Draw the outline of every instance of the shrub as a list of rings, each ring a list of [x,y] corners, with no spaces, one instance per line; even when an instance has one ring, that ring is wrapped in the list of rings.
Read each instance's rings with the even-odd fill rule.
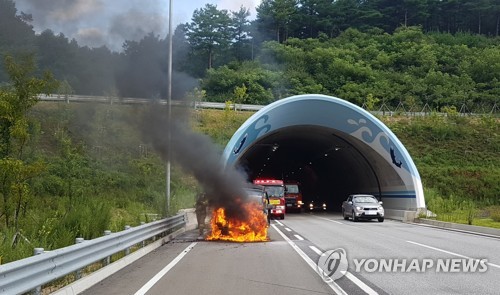
[[[493,206],[489,208],[488,207],[490,217],[493,221],[498,222],[500,222],[500,206]]]

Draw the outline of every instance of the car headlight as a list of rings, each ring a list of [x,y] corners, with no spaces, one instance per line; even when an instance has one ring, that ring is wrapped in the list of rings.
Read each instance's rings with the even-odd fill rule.
[[[325,207],[326,207],[326,204],[324,202],[322,206]]]
[[[379,206],[378,209],[379,211],[383,211],[385,209],[381,206]]]
[[[312,202],[310,205],[309,203],[309,207],[312,208],[313,206]]]
[[[356,209],[359,210],[363,210],[363,207],[357,206],[356,205]]]

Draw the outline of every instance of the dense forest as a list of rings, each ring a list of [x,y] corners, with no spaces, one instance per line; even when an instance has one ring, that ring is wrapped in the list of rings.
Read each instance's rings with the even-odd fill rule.
[[[440,110],[445,106],[465,106],[472,111],[492,110],[500,94],[500,3],[495,0],[406,0],[398,1],[376,0],[365,1],[347,0],[264,0],[257,8],[256,18],[250,21],[250,11],[242,6],[239,11],[228,11],[211,4],[195,10],[190,22],[177,26],[173,38],[173,99],[183,99],[189,91],[197,99],[265,104],[290,95],[306,93],[318,93],[336,96],[361,105],[377,107],[383,104],[394,107],[401,103],[416,110],[427,104],[433,109]],[[93,48],[82,46],[60,33],[47,30],[35,35],[32,25],[32,16],[18,11],[13,0],[0,0],[0,55],[13,55],[34,54],[40,71],[49,70],[62,83],[57,92],[67,94],[98,95],[163,99],[167,93],[167,65],[168,39],[151,32],[138,41],[125,40],[122,52],[112,52],[107,47]],[[0,68],[0,84],[8,81],[5,69]],[[204,91],[192,91],[196,87]]]

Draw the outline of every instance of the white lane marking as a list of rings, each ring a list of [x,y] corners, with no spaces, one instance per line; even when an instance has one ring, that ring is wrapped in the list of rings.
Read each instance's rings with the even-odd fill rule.
[[[289,228],[285,228],[285,230],[287,230],[289,232],[293,231]]]
[[[344,225],[344,223],[334,220],[329,219],[327,218],[316,216],[316,218],[322,219],[335,223]]]
[[[279,221],[275,220],[276,222],[277,223],[281,226],[285,226]]]
[[[368,294],[373,295],[379,294],[378,293],[363,282],[356,277],[351,273],[347,271],[346,272],[345,276],[355,284]],[[315,252],[317,254],[321,256],[324,253],[316,247],[314,246],[309,246],[309,248]]]
[[[370,295],[378,295],[378,293],[363,282],[356,277],[351,273],[347,271],[345,275],[346,277],[359,287],[365,292]]]
[[[463,255],[449,251],[434,247],[419,243],[411,241],[406,241],[406,242],[423,247],[438,251],[449,254],[459,257],[470,259],[479,260]],[[500,269],[500,265],[497,265],[492,263],[486,262],[489,265],[493,267],[498,268]]]
[[[190,251],[192,250],[197,243],[198,242],[193,242],[182,252],[164,268],[159,272],[140,289],[134,294],[137,295],[143,295],[145,294],[169,271]]]
[[[276,225],[272,224],[272,227],[281,235],[284,240],[288,242],[288,243],[313,270],[316,273],[322,278],[324,278],[322,276],[319,272],[316,265],[299,247],[282,232],[280,231]],[[324,282],[336,293],[334,294],[343,295],[347,295],[347,293],[337,284],[332,280],[331,279],[327,281]]]
[[[321,256],[321,255],[324,253],[320,251],[317,247],[313,246],[309,246],[309,248],[315,252],[317,254]]]
[[[305,239],[299,235],[295,234],[294,236],[299,240],[301,240],[301,241]]]

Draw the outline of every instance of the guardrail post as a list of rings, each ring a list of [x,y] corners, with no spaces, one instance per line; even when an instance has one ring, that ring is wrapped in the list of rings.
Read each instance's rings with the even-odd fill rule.
[[[82,269],[80,269],[75,272],[75,280],[77,280],[81,279],[82,275]],[[76,238],[75,240],[75,244],[79,244],[83,242],[84,242],[84,238]]]
[[[144,239],[141,243],[141,247],[144,248],[145,247],[145,243]],[[142,221],[141,220],[140,225],[144,225],[146,223]]]
[[[34,256],[39,255],[44,253],[44,248],[34,248]],[[40,295],[41,293],[42,286],[41,288],[41,286],[37,286],[32,292],[33,295]]]
[[[130,247],[129,247],[125,249],[125,256],[129,255],[130,253]],[[127,230],[131,228],[129,225],[125,225],[125,228],[123,229]]]
[[[106,266],[110,264],[111,257],[109,256],[105,258],[102,263],[104,267],[105,266]],[[105,230],[104,232],[104,236],[107,236],[111,234],[111,231],[109,230]]]

